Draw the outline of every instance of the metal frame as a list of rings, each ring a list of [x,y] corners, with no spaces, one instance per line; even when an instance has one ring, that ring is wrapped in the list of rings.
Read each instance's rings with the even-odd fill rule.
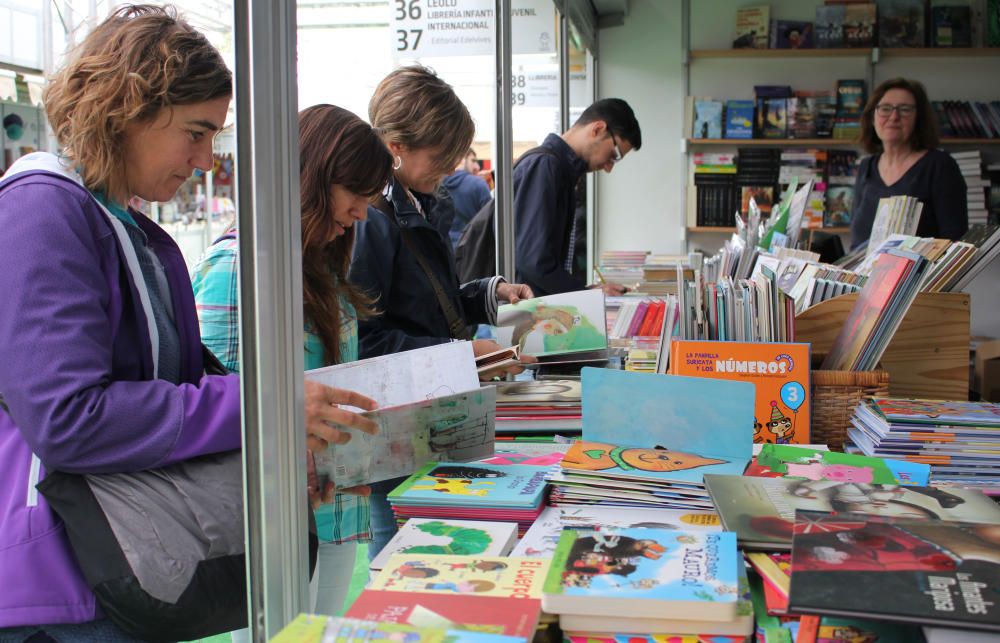
[[[497,274],[504,275],[513,282],[516,278],[514,236],[512,159],[513,153],[512,96],[511,0],[495,0],[495,59],[497,88],[496,137],[495,224],[497,250]]]
[[[255,641],[266,641],[302,611],[308,600],[308,569],[306,476],[302,463],[305,450],[302,373],[304,368],[298,149],[296,52],[296,4],[294,0],[235,0],[234,40],[236,53],[237,197],[239,228],[240,353],[242,377],[248,584],[251,632]]]
[[[560,95],[560,132],[564,132],[569,129],[570,109],[570,67],[569,44],[570,29],[568,16],[560,10],[558,16],[558,44]]]

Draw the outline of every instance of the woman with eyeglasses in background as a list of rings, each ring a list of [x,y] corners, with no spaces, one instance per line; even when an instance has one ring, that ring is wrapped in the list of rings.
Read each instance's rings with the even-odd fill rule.
[[[869,156],[861,161],[856,180],[851,222],[851,248],[856,247],[870,238],[879,199],[905,195],[917,198],[923,205],[916,236],[957,239],[967,231],[968,223],[966,184],[956,162],[948,153],[937,148],[940,144],[937,121],[923,85],[918,81],[896,78],[884,82],[876,88],[862,113],[860,143]]]

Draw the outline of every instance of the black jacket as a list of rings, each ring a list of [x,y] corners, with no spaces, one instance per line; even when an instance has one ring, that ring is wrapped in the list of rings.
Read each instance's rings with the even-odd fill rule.
[[[450,342],[448,323],[426,274],[400,237],[400,227],[411,229],[418,247],[458,313],[470,325],[494,321],[496,312],[495,283],[499,278],[477,280],[460,286],[448,232],[454,216],[454,208],[450,197],[443,191],[436,195],[416,194],[427,217],[422,216],[407,198],[404,187],[393,181],[387,213],[370,205],[367,221],[357,223],[354,249],[348,280],[373,298],[378,315],[359,322],[359,354],[365,358]]]
[[[554,154],[534,154],[519,162],[514,169],[515,255],[517,282],[529,285],[536,296],[559,293],[583,289],[586,285],[565,269],[576,206],[576,184],[587,171],[587,165],[559,135],[549,134],[541,146],[552,150]]]

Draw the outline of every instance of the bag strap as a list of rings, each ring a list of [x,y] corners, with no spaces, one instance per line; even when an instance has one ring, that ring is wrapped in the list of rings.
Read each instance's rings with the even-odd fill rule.
[[[422,252],[418,248],[413,238],[411,230],[398,225],[393,213],[394,209],[384,195],[380,195],[375,205],[380,210],[387,214],[389,218],[397,227],[400,237],[423,271],[433,289],[441,310],[444,314],[449,328],[450,337],[463,340],[471,339],[464,320],[457,312],[442,285],[433,272]]]

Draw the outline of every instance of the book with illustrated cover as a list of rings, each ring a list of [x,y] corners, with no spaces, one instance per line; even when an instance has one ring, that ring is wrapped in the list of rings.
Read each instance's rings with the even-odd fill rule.
[[[412,475],[388,495],[393,505],[427,505],[475,507],[537,508],[543,500],[549,467],[528,465],[485,465],[477,463],[429,463]]]
[[[538,599],[411,592],[365,589],[345,613],[345,617],[384,622],[401,623],[420,628],[471,630],[478,633],[500,634],[528,639],[533,638],[541,613],[541,603]]]
[[[541,357],[602,350],[607,350],[607,327],[603,292],[600,288],[552,295],[500,306],[497,315],[497,326],[496,331],[498,343],[508,346],[519,346],[520,352]]]
[[[777,477],[846,482],[924,486],[929,485],[930,465],[887,459],[783,445],[765,444],[745,474],[763,477]]]
[[[588,441],[609,444],[680,451],[728,461],[730,465],[748,462],[752,454],[754,386],[749,383],[672,375],[659,377],[608,369],[585,368],[582,372],[583,408],[583,438]],[[578,451],[584,458],[587,467],[598,469],[607,464]],[[672,463],[665,461],[654,466],[653,470],[668,471],[679,468]],[[609,455],[612,463],[620,458]],[[700,472],[695,477],[701,483]]]
[[[498,522],[413,518],[405,523],[370,564],[372,570],[382,570],[390,556],[395,554],[430,555],[502,556],[508,553],[517,539],[517,527],[514,523]]]
[[[733,48],[748,48],[767,49],[769,44],[770,9],[769,5],[756,5],[737,9],[736,17],[736,36],[733,42]]]
[[[837,110],[836,115],[838,119],[855,119],[859,118],[864,108],[866,101],[866,88],[865,81],[861,79],[844,79],[837,82]]]
[[[895,398],[873,398],[874,409],[890,423],[910,423],[936,425],[949,424],[947,425],[988,426],[1000,427],[1000,403],[926,400]]]
[[[831,185],[826,191],[826,206],[824,211],[823,222],[823,227],[845,227],[850,225],[853,208],[854,187],[845,185]]]
[[[382,622],[314,614],[301,614],[274,636],[270,643],[322,643],[326,642],[347,643],[366,643],[370,641],[391,641],[411,643],[524,643],[524,638],[471,631],[449,630],[438,628],[421,628],[399,623]]]
[[[771,27],[771,48],[780,49],[810,49],[814,47],[813,34],[813,23],[805,21],[787,20],[778,19],[773,21]]]
[[[972,47],[972,27],[971,8],[967,6],[936,6],[931,8],[931,38],[933,47]]]
[[[810,357],[809,344],[797,343],[765,343],[675,340],[671,344],[671,374],[746,382],[755,386],[754,441],[784,444],[809,443],[810,397],[809,363]]]
[[[876,45],[875,35],[876,19],[877,12],[875,3],[850,3],[845,6],[844,29],[845,47],[872,47]]]
[[[566,454],[560,464],[562,473],[566,475],[589,476],[654,483],[686,483],[700,486],[705,473],[737,475],[743,471],[749,461],[748,457],[719,456],[669,449],[661,447],[632,447],[583,440],[574,444]],[[717,451],[725,451],[725,447],[717,447]]]
[[[817,48],[840,48],[844,46],[844,22],[846,9],[844,5],[821,5],[816,7],[815,26],[815,39]]]
[[[1000,587],[1000,530],[997,526],[960,522],[915,520],[897,517],[798,511],[792,548],[791,590],[789,596],[789,611],[793,613],[824,614],[993,631],[1000,631],[1000,603],[997,592]]]
[[[542,586],[549,568],[549,560],[540,558],[491,557],[454,555],[428,555],[394,554],[387,561],[383,569],[368,585],[368,589],[458,595],[490,596],[505,598],[526,598],[541,599]]]
[[[716,512],[703,511],[614,507],[595,507],[567,506],[563,507],[546,507],[511,553],[512,556],[540,557],[552,558],[563,529],[594,530],[629,528],[652,528],[670,530],[721,531],[721,523]]]
[[[925,23],[926,0],[878,0],[878,35],[879,47],[888,48],[919,47],[926,47]]]
[[[754,608],[751,598],[751,587],[745,564],[737,564],[738,596],[735,619],[727,621],[694,620],[687,618],[631,618],[613,619],[615,634],[598,634],[611,628],[608,617],[585,614],[563,614],[559,616],[561,630],[569,634],[572,641],[578,640],[574,635],[578,633],[592,633],[580,643],[603,643],[605,637],[612,637],[608,643],[639,643],[643,641],[654,643],[749,643],[754,631]],[[654,632],[671,634],[649,634]],[[839,640],[828,643],[841,643]]]
[[[728,532],[696,532],[637,528],[600,531],[565,530],[562,534],[544,585],[543,608],[547,613],[640,618],[677,618],[694,620],[731,621],[737,617],[736,608],[739,596],[737,566],[742,564],[737,551],[735,534]]]
[[[768,98],[758,97],[756,109],[757,123],[757,135],[761,138],[783,139],[788,137],[787,123],[788,97]]]
[[[409,475],[428,461],[459,461],[477,459],[493,454],[495,431],[495,388],[484,388],[364,413],[378,424],[378,433],[374,435],[353,431],[350,443],[333,445],[324,451],[312,453],[317,474],[341,488],[377,482]]]
[[[753,100],[727,100],[725,110],[725,138],[746,139],[752,139],[755,116],[755,105]]]
[[[722,138],[722,127],[723,105],[722,101],[707,99],[696,99],[694,103],[694,120],[692,137],[699,139],[715,139]]]
[[[795,510],[835,511],[910,517],[931,520],[952,520],[1000,525],[1000,507],[981,491],[956,487],[940,488],[760,477],[706,475],[705,482],[725,528],[737,533],[741,547],[754,550],[773,551],[789,550],[795,527]]]

